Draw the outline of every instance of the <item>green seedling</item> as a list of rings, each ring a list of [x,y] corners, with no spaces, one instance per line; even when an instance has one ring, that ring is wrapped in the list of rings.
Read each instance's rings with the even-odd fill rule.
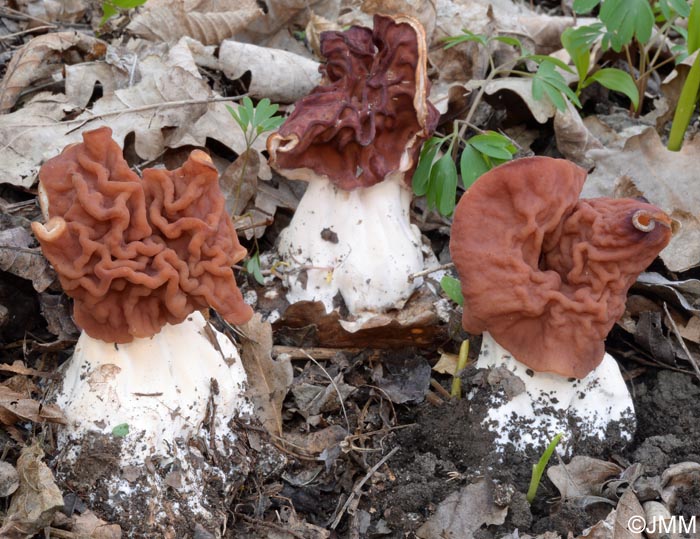
[[[532,473],[528,491],[526,496],[528,503],[532,504],[535,498],[543,473],[556,447],[564,434],[558,433],[550,442],[537,463],[533,465]]]
[[[252,256],[250,256],[245,265],[245,268],[248,273],[251,274],[260,285],[264,285],[264,278],[261,271],[260,262],[259,251],[257,248],[255,252]]]
[[[449,275],[444,275],[441,280],[440,283],[442,289],[449,298],[456,303],[461,306],[464,304],[464,299],[461,290],[461,285],[459,280]]]
[[[99,25],[102,26],[112,17],[123,11],[141,6],[145,4],[147,0],[106,0],[102,3],[103,15],[100,21]]]
[[[637,114],[651,74],[667,62],[678,61],[688,53],[673,47],[670,58],[660,60],[660,53],[665,49],[671,31],[686,35],[689,44],[691,28],[694,40],[700,39],[697,16],[686,0],[597,0],[574,0],[573,10],[579,14],[584,14],[599,6],[599,23],[567,30],[562,37],[562,42],[574,61],[579,75],[578,92],[592,82],[598,82],[607,88],[628,95]],[[594,43],[600,43],[601,52],[613,51],[624,54],[628,69],[621,72],[612,68],[594,69],[589,75],[588,64]],[[687,32],[677,23],[688,18]],[[635,84],[636,92],[631,91],[630,80]],[[628,71],[634,75],[623,76]]]
[[[236,109],[226,104],[226,108],[244,133],[248,150],[263,133],[275,130],[284,122],[284,117],[276,115],[280,105],[270,103],[272,102],[267,98],[260,100],[256,107],[248,96],[244,96],[240,104]]]
[[[433,137],[424,144],[419,158],[419,162],[413,177],[413,191],[418,196],[426,196],[429,208],[436,209],[443,215],[448,216],[452,214],[455,207],[458,182],[458,173],[454,158],[458,147],[462,147],[459,170],[464,188],[470,187],[481,174],[502,163],[511,159],[517,150],[512,141],[502,134],[490,131],[462,140],[458,122],[456,122],[452,133],[443,137]]]

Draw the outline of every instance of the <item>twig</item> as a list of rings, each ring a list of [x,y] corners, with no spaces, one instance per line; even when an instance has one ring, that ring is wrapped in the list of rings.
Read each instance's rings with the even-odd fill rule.
[[[339,352],[344,352],[350,354],[360,354],[365,349],[359,348],[327,348],[315,347],[303,349],[297,347],[278,345],[272,347],[272,355],[277,356],[281,354],[287,354],[292,360],[307,359],[309,354],[310,354],[318,359],[326,360],[331,359]]]
[[[136,113],[161,108],[168,108],[192,105],[205,104],[218,102],[235,101],[242,99],[246,94],[238,96],[220,96],[211,98],[173,101],[144,105],[139,107],[126,108],[94,115],[87,118],[79,118],[52,123],[38,124],[29,124],[22,126],[28,129],[37,128],[49,127],[57,125],[78,124],[108,117],[131,113]]]
[[[253,518],[241,513],[236,513],[236,516],[249,523],[272,529],[273,529],[284,534],[290,535],[296,538],[301,539],[305,539],[305,537],[291,530],[288,526],[284,526],[262,520],[257,519]]]
[[[378,469],[398,451],[399,447],[395,447],[367,472],[367,473],[354,487],[348,498],[333,522],[330,527],[334,529],[339,525],[340,521],[356,496],[361,496],[361,490],[364,485]]]
[[[321,369],[328,378],[333,386],[338,396],[338,398],[345,420],[348,432],[352,431],[351,430],[350,424],[345,406],[343,400],[343,396],[333,378],[323,366],[303,349],[298,349],[310,360],[317,366]]]
[[[14,38],[29,33],[33,33],[39,31],[54,29],[57,27],[54,25],[48,25],[46,26],[40,26],[20,31],[2,36],[0,36],[0,41]]]
[[[700,368],[697,363],[697,362],[690,352],[686,345],[684,340],[681,335],[675,322],[671,316],[667,307],[666,301],[664,304],[664,310],[668,319],[670,323],[671,328],[679,342],[686,355],[688,360],[691,364],[695,371],[696,376],[700,381]]]
[[[448,263],[442,265],[431,268],[414,273],[408,276],[408,281],[413,282],[416,278],[431,274],[432,273],[454,267],[454,263]]]

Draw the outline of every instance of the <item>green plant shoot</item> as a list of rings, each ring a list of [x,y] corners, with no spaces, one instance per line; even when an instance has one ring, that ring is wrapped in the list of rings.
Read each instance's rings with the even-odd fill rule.
[[[245,267],[247,272],[252,275],[255,279],[260,285],[264,285],[264,278],[261,271],[260,263],[259,250],[255,250],[257,251],[247,260]]]
[[[121,11],[135,8],[141,6],[146,3],[146,0],[105,0],[102,5],[103,15],[100,21],[99,25],[102,26],[112,17],[116,15]]]
[[[461,380],[459,373],[466,367],[468,362],[469,346],[470,345],[469,340],[464,340],[461,344],[457,363],[453,377],[451,389],[451,397],[458,399],[461,397]]]
[[[528,503],[532,504],[535,498],[543,473],[556,447],[564,434],[558,433],[550,442],[537,463],[533,465],[532,473],[528,491],[526,496]]]
[[[249,97],[245,96],[242,100],[240,105],[236,109],[226,104],[226,108],[244,133],[247,147],[250,148],[258,137],[263,133],[275,130],[284,122],[284,117],[275,115],[280,107],[276,104],[272,104],[268,98],[264,98],[258,102],[257,106],[254,106],[252,101]]]

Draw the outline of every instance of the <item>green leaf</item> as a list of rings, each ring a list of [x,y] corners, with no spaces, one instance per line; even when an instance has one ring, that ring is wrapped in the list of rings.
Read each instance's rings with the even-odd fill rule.
[[[490,39],[504,43],[518,48],[522,50],[523,46],[520,40],[514,37],[508,36],[496,36]]]
[[[444,275],[440,282],[441,287],[445,294],[453,301],[459,305],[464,305],[464,299],[462,294],[460,281],[449,275]]]
[[[448,49],[465,42],[475,42],[487,47],[488,41],[487,36],[479,35],[475,34],[467,30],[464,30],[462,35],[448,37],[442,40],[447,45],[444,45],[444,49]]]
[[[246,264],[246,271],[252,275],[259,284],[264,285],[264,278],[261,272],[260,263],[259,252],[257,252],[252,256],[250,257]]]
[[[674,115],[667,145],[668,149],[672,151],[678,151],[681,149],[685,132],[689,124],[697,102],[700,91],[700,52],[697,52],[693,63],[681,90],[676,109]]]
[[[624,46],[629,45],[634,36],[642,44],[646,44],[650,38],[654,24],[654,15],[648,0],[604,0],[598,17],[604,22],[608,32],[611,45],[614,51],[620,52]]]
[[[285,122],[285,118],[281,116],[277,116],[279,117],[274,117],[266,119],[258,125],[258,134],[265,132],[272,131],[277,129]]]
[[[416,196],[422,196],[427,194],[430,184],[430,175],[435,157],[444,139],[433,137],[425,142],[421,151],[418,164],[414,173],[412,182],[413,190]]]
[[[103,15],[100,21],[99,26],[103,26],[107,21],[109,19],[119,13],[118,11],[111,3],[105,2],[102,7],[103,7]]]
[[[547,63],[552,64],[559,68],[571,73],[574,73],[574,70],[567,64],[561,60],[552,56],[533,54],[522,56],[522,60],[531,60],[539,64]]]
[[[575,29],[569,28],[562,33],[561,38],[562,44],[571,57],[579,77],[579,81],[583,81],[586,77],[590,66],[590,46],[587,42],[580,38],[582,28]]]
[[[694,0],[688,18],[687,50],[689,54],[691,54],[700,48],[700,0]]]
[[[594,9],[600,2],[600,0],[574,0],[573,4],[573,8],[574,12],[578,14],[582,14],[587,13]]]
[[[238,113],[236,109],[227,104],[226,107],[229,112],[241,129],[242,129],[245,133],[247,128],[247,124],[243,122]],[[239,109],[240,111],[240,106]]]
[[[584,83],[581,87],[585,87],[593,82],[597,82],[606,88],[626,95],[631,101],[636,111],[639,105],[639,93],[634,81],[630,74],[622,70],[614,68],[603,68],[592,74]]]
[[[434,190],[434,196],[428,199],[432,198],[435,206],[440,213],[445,216],[451,215],[454,210],[456,197],[457,177],[457,172],[455,164],[449,152],[446,153],[435,162],[431,170],[430,177],[430,182],[431,186],[429,192]]]
[[[562,111],[566,111],[566,103],[565,98],[567,98],[580,108],[581,104],[577,96],[568,86],[563,76],[556,69],[554,62],[547,61],[543,61],[540,65],[537,72],[533,75],[532,88],[533,97],[538,100],[542,99],[545,93],[558,110]]]
[[[481,153],[472,146],[467,144],[462,152],[460,159],[460,171],[464,188],[469,189],[479,177],[490,169],[489,165],[485,161]]]
[[[492,158],[508,160],[511,159],[512,155],[515,151],[515,147],[511,143],[509,139],[495,132],[477,135],[470,138],[467,142],[473,147],[481,153]]]
[[[544,471],[554,451],[562,436],[562,433],[555,435],[543,453],[537,464],[533,464],[531,479],[526,497],[528,502],[531,504],[534,500]]]
[[[254,116],[254,107],[251,99],[246,96],[242,100],[238,108],[238,113],[242,123],[245,127],[243,129],[245,132],[251,124],[252,120]]]
[[[147,0],[111,0],[109,1],[117,7],[124,9],[129,9],[141,6],[145,4]]]
[[[128,435],[129,431],[129,426],[127,423],[123,423],[116,426],[112,429],[112,435],[117,438],[122,438]]]

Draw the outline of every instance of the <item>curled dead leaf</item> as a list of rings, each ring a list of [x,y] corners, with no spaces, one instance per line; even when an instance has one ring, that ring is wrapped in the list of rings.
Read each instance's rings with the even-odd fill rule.
[[[6,517],[0,530],[0,537],[8,539],[24,539],[38,533],[51,523],[54,513],[63,507],[63,497],[54,480],[52,473],[46,464],[41,461],[45,455],[38,442],[23,449],[17,462],[17,469],[20,481],[19,487],[13,496]]]
[[[170,42],[176,41],[184,36],[189,36],[206,45],[217,44],[245,29],[255,20],[263,16],[263,12],[254,0],[239,0],[233,4],[211,0],[151,0],[140,13],[136,15],[127,28],[137,35],[152,40]]]
[[[282,420],[281,416],[282,404],[292,382],[293,378],[292,366],[289,358],[278,358],[274,361],[271,356],[272,346],[272,329],[269,323],[262,321],[262,316],[258,312],[251,320],[240,328],[244,336],[242,341],[241,358],[247,375],[248,385],[247,393],[253,403],[255,410],[254,414],[268,431],[278,436],[282,436]]]
[[[106,42],[85,34],[73,31],[67,31],[48,34],[36,37],[31,40],[15,53],[7,66],[6,72],[0,86],[0,112],[8,111],[16,102],[21,92],[36,81],[63,69],[63,58],[62,53],[70,49],[74,49],[85,58],[89,60],[104,56],[107,49]]]

